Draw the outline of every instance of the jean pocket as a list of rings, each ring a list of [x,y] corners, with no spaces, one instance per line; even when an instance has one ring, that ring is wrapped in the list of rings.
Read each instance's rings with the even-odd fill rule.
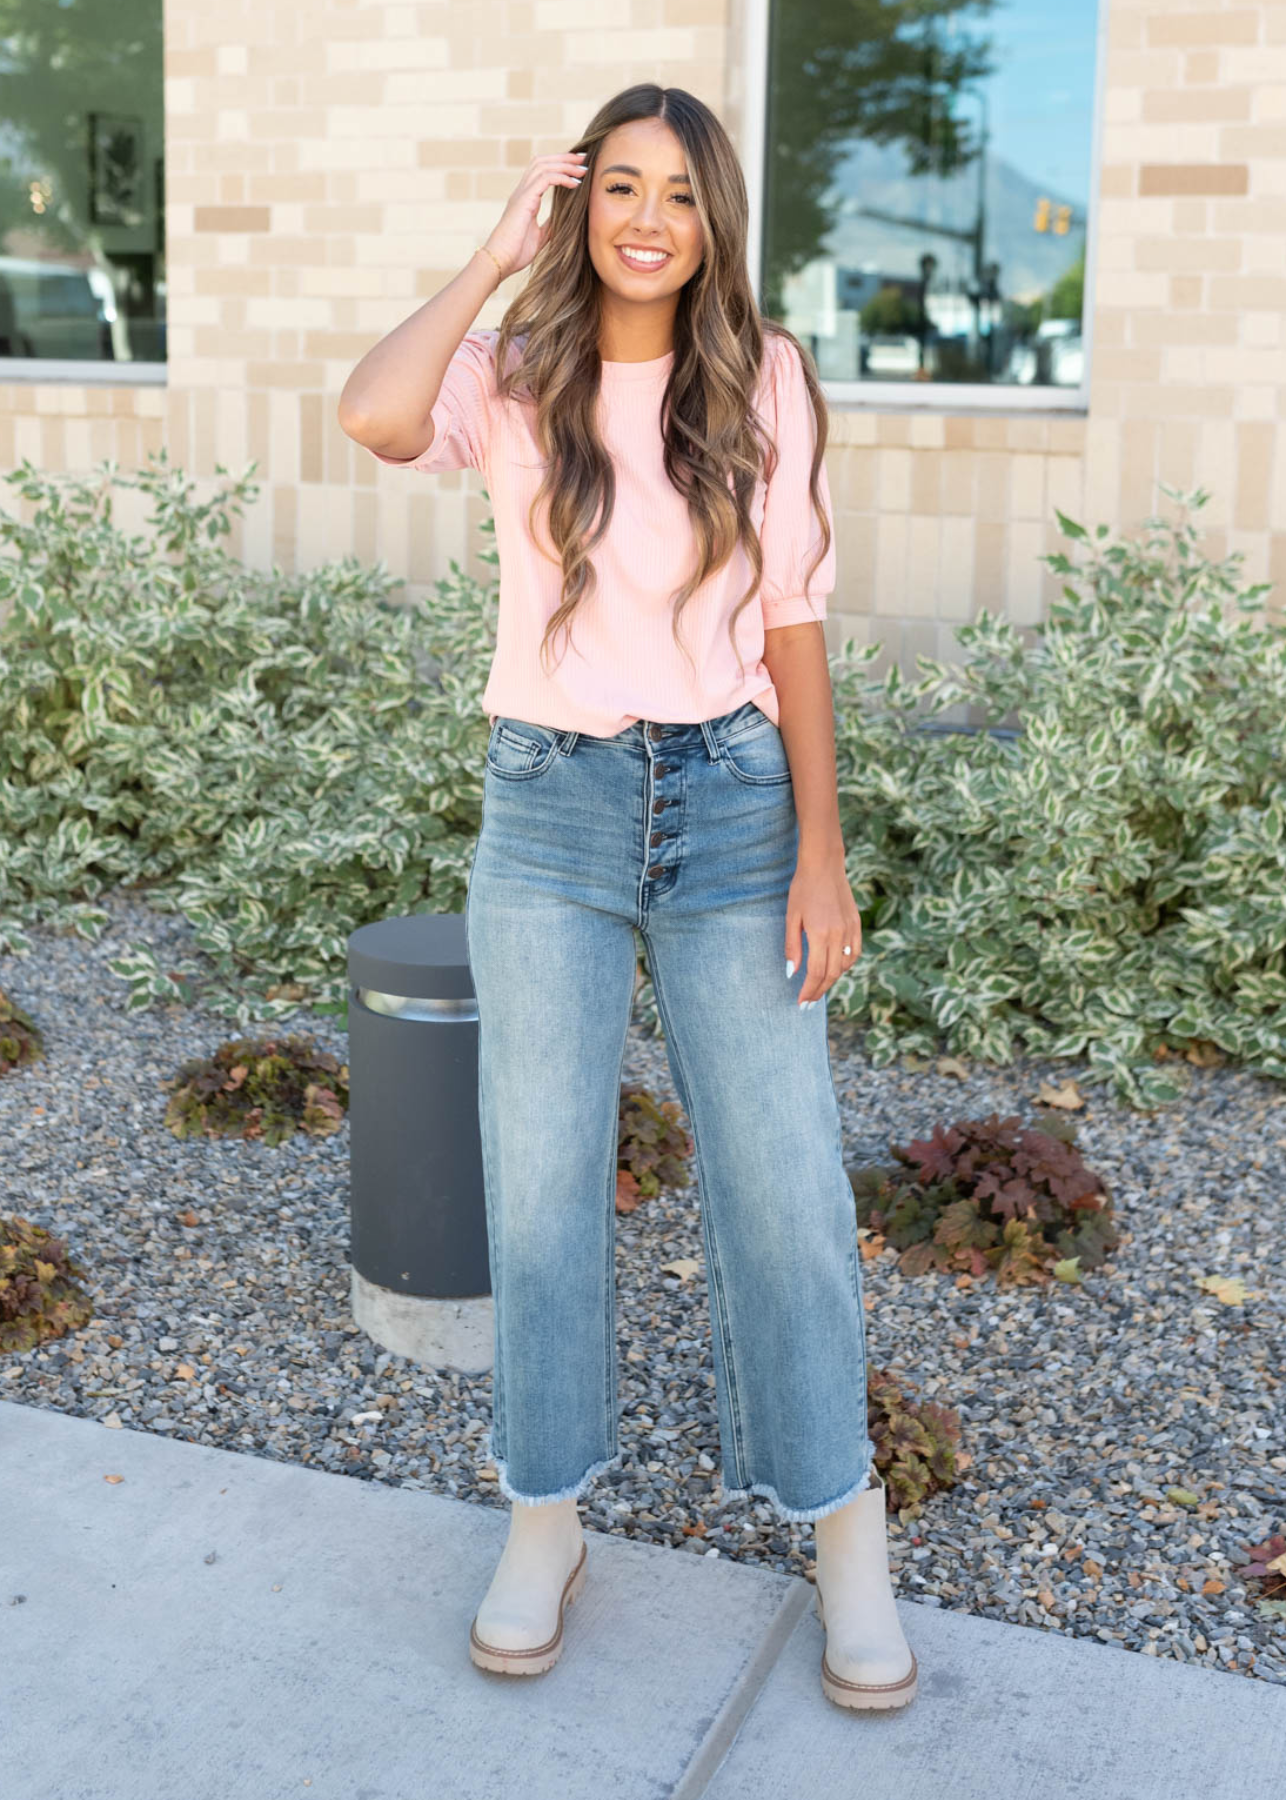
[[[778,726],[765,717],[764,722],[724,742],[721,759],[735,777],[749,785],[776,785],[789,783],[791,775],[784,739]]]
[[[551,767],[558,752],[559,738],[554,729],[516,719],[498,717],[492,727],[486,753],[486,766],[489,772],[503,779],[526,779],[538,776]]]

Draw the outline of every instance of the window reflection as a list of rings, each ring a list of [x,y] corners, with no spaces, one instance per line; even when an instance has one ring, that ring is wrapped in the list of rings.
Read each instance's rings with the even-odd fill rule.
[[[823,379],[1075,387],[1082,383],[1085,254],[1098,11],[1094,0],[771,0],[766,134],[763,305],[811,347]]]
[[[155,362],[165,359],[162,0],[0,0],[0,357]]]

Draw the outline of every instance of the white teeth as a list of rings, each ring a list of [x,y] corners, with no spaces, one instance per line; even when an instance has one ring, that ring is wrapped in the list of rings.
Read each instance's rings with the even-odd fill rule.
[[[657,263],[668,259],[668,253],[635,251],[621,247],[621,252],[628,260],[645,261],[651,263]]]

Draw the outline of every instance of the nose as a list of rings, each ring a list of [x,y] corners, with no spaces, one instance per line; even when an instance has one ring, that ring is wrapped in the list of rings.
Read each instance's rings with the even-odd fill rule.
[[[640,202],[635,214],[634,227],[640,231],[656,231],[661,223],[662,215],[661,202],[659,198],[650,199],[645,195]]]

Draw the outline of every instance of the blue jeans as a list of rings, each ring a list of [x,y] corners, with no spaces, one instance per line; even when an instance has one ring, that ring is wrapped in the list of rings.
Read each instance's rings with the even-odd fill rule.
[[[725,1493],[765,1496],[784,1520],[814,1520],[846,1504],[868,1481],[875,1447],[868,1435],[863,1297],[854,1197],[842,1160],[841,1127],[829,1057],[825,1003],[806,1012],[796,1006],[805,967],[785,976],[785,905],[797,858],[798,824],[783,736],[750,701],[730,713],[694,725],[639,722],[610,738],[497,717],[487,747],[482,821],[467,888],[466,938],[479,1015],[479,1106],[495,1328],[492,1423],[485,1446],[506,1497],[535,1503],[578,1497],[596,1475],[619,1463],[614,1249],[619,1097],[635,983],[635,928],[644,938],[673,1079],[694,1139]]]

